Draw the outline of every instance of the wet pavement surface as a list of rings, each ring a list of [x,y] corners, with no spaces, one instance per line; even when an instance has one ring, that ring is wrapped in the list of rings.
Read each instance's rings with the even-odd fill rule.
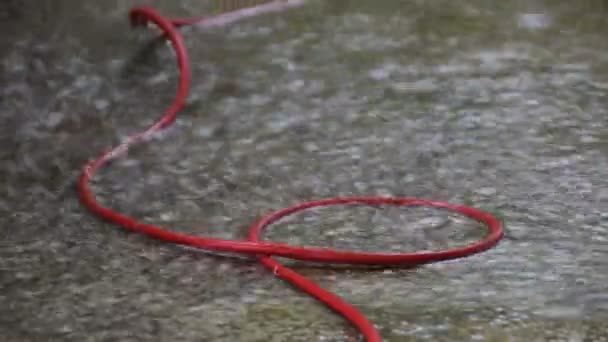
[[[427,198],[474,206],[494,213],[506,222],[507,235],[497,248],[474,257],[412,269],[369,270],[297,266],[303,272],[357,306],[379,327],[386,341],[608,341],[608,185],[608,49],[605,1],[580,2],[562,1],[497,2],[471,1],[333,1],[310,1],[302,8],[243,21],[218,30],[183,29],[193,64],[193,91],[176,125],[152,142],[135,148],[95,179],[96,192],[104,203],[139,218],[190,233],[240,240],[258,215],[304,200],[346,195],[390,195]],[[96,219],[80,205],[73,185],[83,163],[98,151],[151,124],[171,101],[177,76],[172,53],[162,44],[153,44],[151,30],[130,30],[126,15],[130,2],[8,1],[0,3],[0,182],[0,336],[7,341],[354,341],[357,333],[340,318],[246,259],[212,255],[152,241]],[[274,224],[267,236],[270,240],[308,245],[390,251],[409,251],[459,246],[480,237],[483,230],[471,221],[436,210],[357,207],[314,210]],[[150,1],[169,14],[201,13],[204,2]]]

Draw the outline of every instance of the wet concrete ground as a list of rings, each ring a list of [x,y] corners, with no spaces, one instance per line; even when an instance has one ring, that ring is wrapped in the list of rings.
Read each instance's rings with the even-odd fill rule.
[[[508,235],[497,248],[476,257],[409,270],[346,270],[301,266],[300,270],[362,309],[379,327],[387,341],[608,341],[608,212],[608,125],[606,113],[608,82],[607,2],[557,1],[496,2],[472,1],[332,1],[311,1],[304,7],[287,13],[251,19],[216,31],[184,30],[194,69],[192,96],[177,125],[154,142],[136,148],[96,179],[97,192],[106,204],[140,218],[188,232],[227,238],[243,238],[250,223],[261,214],[303,200],[342,195],[385,195],[414,196],[471,205],[490,211],[505,220]],[[0,182],[0,336],[6,341],[352,341],[356,332],[338,317],[248,260],[221,257],[158,243],[97,220],[80,205],[73,185],[82,164],[98,151],[151,123],[171,100],[177,75],[170,50],[150,44],[151,31],[130,31],[126,17],[129,2],[61,1],[4,1],[0,6],[0,82]],[[464,219],[434,210],[349,207],[312,211],[274,225],[268,239],[309,245],[408,251],[459,246],[481,235],[480,227]],[[203,2],[151,1],[170,14],[202,12]]]

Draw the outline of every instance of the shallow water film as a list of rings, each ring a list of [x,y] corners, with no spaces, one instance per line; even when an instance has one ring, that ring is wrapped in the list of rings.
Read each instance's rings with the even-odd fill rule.
[[[408,269],[367,269],[286,262],[361,309],[378,327],[386,341],[608,341],[608,77],[608,1],[416,1],[310,0],[297,9],[243,20],[218,29],[183,28],[192,63],[194,88],[176,124],[148,143],[139,145],[96,177],[93,187],[103,203],[117,210],[179,231],[229,239],[244,239],[249,225],[264,213],[305,200],[341,196],[370,195],[419,197],[473,206],[491,212],[505,222],[506,236],[496,248],[469,258]],[[136,1],[5,1],[0,4],[0,341],[359,341],[358,333],[340,317],[283,282],[249,258],[211,254],[154,241],[98,219],[81,206],[74,185],[83,164],[101,150],[148,126],[159,117],[173,97],[177,75],[172,51],[149,30],[131,30],[126,12]],[[441,249],[460,246],[481,237],[484,230],[471,220],[435,209],[346,206],[307,211],[271,226],[266,239],[303,245],[391,252]],[[209,11],[208,2],[198,1],[147,1],[168,15],[196,15]]]

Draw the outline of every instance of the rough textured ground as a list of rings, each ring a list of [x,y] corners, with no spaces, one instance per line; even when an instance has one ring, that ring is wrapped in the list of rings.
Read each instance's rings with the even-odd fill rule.
[[[194,87],[189,103],[178,124],[156,141],[137,148],[96,179],[97,192],[105,203],[145,220],[204,235],[242,239],[250,222],[264,212],[308,199],[342,195],[390,194],[422,197],[473,205],[493,212],[505,220],[508,234],[498,248],[476,257],[409,270],[322,269],[303,265],[299,268],[362,309],[377,324],[388,341],[608,341],[608,185],[608,127],[606,110],[608,86],[607,2],[556,1],[498,2],[471,1],[331,1],[311,1],[303,8],[279,15],[269,15],[213,31],[184,30],[194,65]],[[150,44],[151,32],[129,31],[126,16],[129,2],[31,1],[0,3],[0,236],[0,336],[7,341],[352,341],[356,335],[344,321],[247,260],[221,257],[161,244],[99,221],[79,205],[73,183],[81,165],[98,150],[147,125],[158,116],[172,97],[176,72],[170,50]],[[347,207],[308,212],[275,225],[267,238],[301,244],[379,250],[433,249],[459,245],[480,236],[480,228],[465,219],[437,211]],[[198,13],[203,2],[152,1],[168,13]]]

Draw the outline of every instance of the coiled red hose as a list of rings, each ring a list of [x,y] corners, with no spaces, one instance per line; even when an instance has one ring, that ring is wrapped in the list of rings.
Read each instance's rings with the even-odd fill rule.
[[[86,164],[78,184],[81,201],[88,209],[102,218],[135,232],[142,233],[162,241],[191,246],[207,250],[254,255],[277,276],[289,282],[320,301],[341,315],[358,328],[368,342],[381,342],[382,338],[374,326],[362,313],[339,297],[323,289],[315,283],[281,264],[271,257],[276,256],[315,262],[378,265],[393,265],[397,264],[416,265],[464,257],[490,249],[497,244],[504,234],[501,222],[488,213],[472,208],[441,202],[408,198],[362,197],[336,198],[307,202],[277,211],[263,218],[251,227],[247,241],[224,240],[176,233],[157,226],[140,222],[134,218],[122,214],[99,204],[89,186],[90,181],[98,170],[127,151],[130,145],[146,140],[154,133],[173,124],[177,114],[183,107],[190,88],[191,74],[188,56],[184,43],[176,27],[194,23],[199,19],[167,19],[150,7],[139,7],[131,10],[129,16],[133,26],[144,25],[151,21],[163,31],[176,53],[180,74],[177,93],[174,101],[157,122],[143,132],[130,137],[123,143],[102,153],[99,157]],[[489,233],[483,240],[464,247],[445,251],[399,254],[368,253],[320,248],[306,248],[262,241],[261,236],[265,228],[283,217],[314,207],[350,204],[357,203],[405,206],[426,206],[446,209],[463,214],[486,225]]]

